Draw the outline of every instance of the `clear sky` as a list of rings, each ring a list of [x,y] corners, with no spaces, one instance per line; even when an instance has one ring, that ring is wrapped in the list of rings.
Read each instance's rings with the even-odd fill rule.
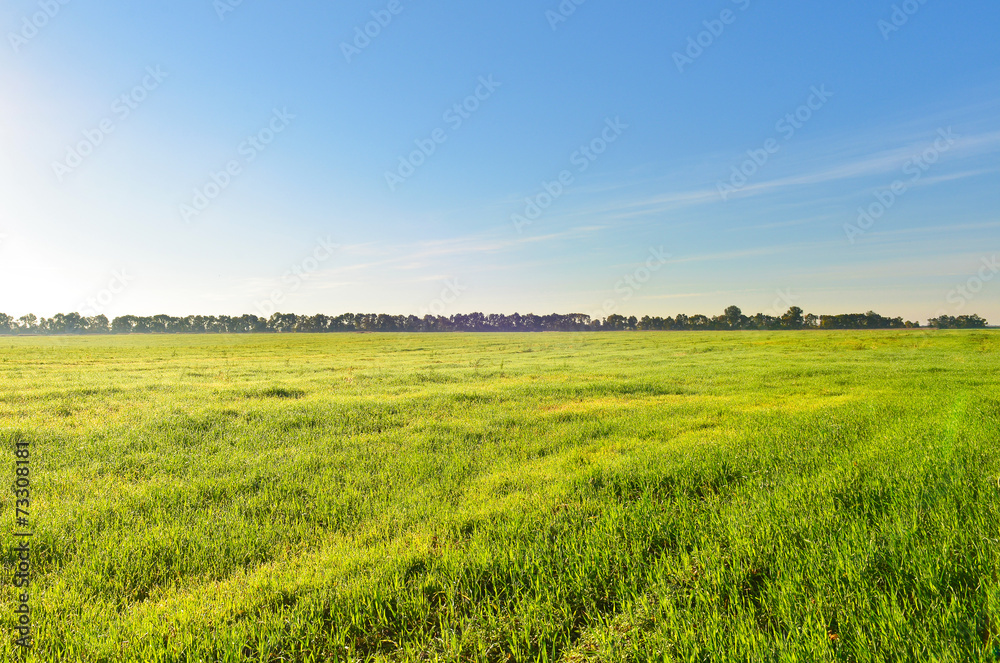
[[[483,312],[626,314],[718,313],[731,303],[747,312],[782,312],[792,303],[815,313],[877,312],[925,321],[930,315],[977,313],[1000,325],[1000,5],[994,0],[840,0],[836,2],[535,0],[506,2],[185,0],[160,1],[6,0],[0,11],[0,311],[10,313],[200,314],[382,312],[400,314]]]

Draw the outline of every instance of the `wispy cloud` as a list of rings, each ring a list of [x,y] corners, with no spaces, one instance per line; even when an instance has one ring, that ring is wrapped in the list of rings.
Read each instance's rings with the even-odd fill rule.
[[[871,183],[858,185],[858,189],[884,185],[893,175],[898,176],[907,161],[921,155],[937,138],[936,132],[921,132],[895,138],[896,146],[870,153],[860,152],[866,147],[876,143],[852,140],[846,150],[840,137],[816,141],[795,152],[789,152],[787,160],[781,163],[782,169],[795,173],[747,185],[731,195],[731,199],[743,199],[766,195],[772,195],[835,183],[871,178]],[[666,213],[702,205],[723,205],[716,183],[710,186],[698,185],[643,197],[618,200],[589,211],[590,217],[608,221],[620,221]],[[957,135],[955,143],[942,158],[954,163],[962,160],[1000,152],[1000,132],[992,131],[973,135]],[[1000,167],[971,169],[924,178],[918,184],[924,187],[969,178],[1000,171]],[[681,184],[685,178],[683,172],[662,180],[660,184]],[[720,161],[718,171],[721,175],[730,171],[732,162]]]
[[[371,282],[375,274],[399,271],[411,272],[434,268],[434,274],[407,274],[406,279],[411,282],[437,281],[449,277],[440,273],[442,258],[474,258],[511,252],[528,245],[536,245],[576,238],[583,238],[603,230],[605,226],[584,226],[536,236],[508,238],[501,237],[499,232],[482,233],[458,237],[374,246],[369,243],[341,246],[337,256],[371,257],[380,254],[381,259],[336,265],[319,270],[310,276],[311,286],[327,288],[350,286],[354,281],[343,281],[345,277],[353,275],[355,279]],[[273,286],[278,278],[254,277],[242,280],[242,287],[246,292],[255,293],[264,291]]]

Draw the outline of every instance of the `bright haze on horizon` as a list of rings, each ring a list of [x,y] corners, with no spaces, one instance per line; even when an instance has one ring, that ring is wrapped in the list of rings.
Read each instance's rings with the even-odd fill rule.
[[[0,9],[0,202],[0,311],[13,315],[79,312],[104,315],[381,312],[395,314],[494,312],[650,315],[717,314],[732,303],[751,313],[779,314],[793,304],[813,313],[877,312],[925,322],[929,316],[977,313],[1000,325],[1000,5],[993,1],[873,0],[818,3],[717,0],[707,3],[575,1],[476,3],[383,0],[343,3],[194,0],[130,3],[71,0],[9,0]]]

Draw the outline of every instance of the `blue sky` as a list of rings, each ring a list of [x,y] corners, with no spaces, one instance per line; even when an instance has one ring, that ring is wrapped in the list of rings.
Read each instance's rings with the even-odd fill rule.
[[[605,0],[474,3],[385,0],[346,3],[185,0],[163,3],[8,0],[0,10],[0,311],[11,313],[199,314],[376,312],[445,315],[467,311],[659,315],[718,313],[727,305],[780,314],[791,304],[819,313],[876,311],[914,319],[977,312],[1000,325],[1000,159],[1000,7],[994,2],[844,0],[836,3],[734,1],[612,3]]]

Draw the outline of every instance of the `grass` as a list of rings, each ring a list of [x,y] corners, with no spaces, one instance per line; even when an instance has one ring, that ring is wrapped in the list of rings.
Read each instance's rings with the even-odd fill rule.
[[[32,443],[34,550],[31,599],[36,645],[28,656],[14,646],[13,536],[4,534],[0,659],[40,661],[812,661],[1000,661],[1000,335],[993,332],[809,332],[468,335],[176,336],[0,339],[0,440],[12,478],[15,442]],[[3,491],[3,532],[13,531],[13,494]]]

